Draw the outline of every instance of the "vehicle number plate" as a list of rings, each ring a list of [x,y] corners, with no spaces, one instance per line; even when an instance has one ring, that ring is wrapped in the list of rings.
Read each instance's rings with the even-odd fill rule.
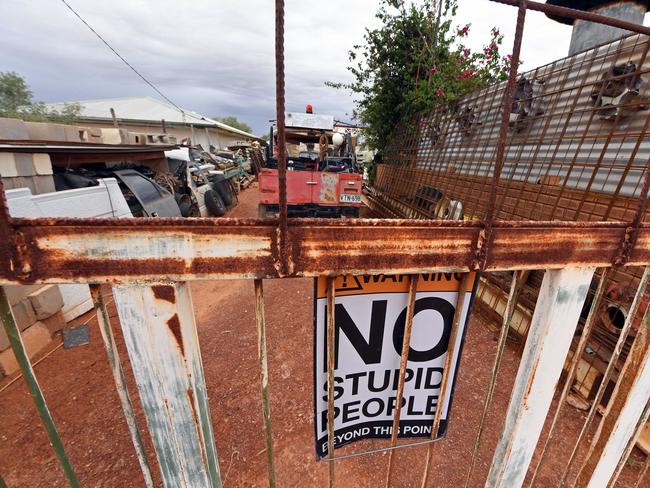
[[[361,201],[361,195],[355,194],[341,194],[340,197],[340,202],[343,203],[360,203]]]

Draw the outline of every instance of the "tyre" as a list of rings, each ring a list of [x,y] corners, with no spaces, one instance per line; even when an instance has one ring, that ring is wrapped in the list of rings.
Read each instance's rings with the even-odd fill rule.
[[[226,207],[232,205],[233,201],[233,195],[232,195],[229,183],[227,180],[223,179],[223,180],[215,182],[213,185],[213,189],[218,193]]]
[[[206,206],[211,215],[219,217],[224,215],[226,211],[226,207],[220,195],[216,191],[211,189],[207,191],[204,196]]]
[[[193,202],[191,197],[186,194],[181,195],[177,194],[176,197],[177,204],[178,204],[180,209],[182,217],[194,217],[198,216],[197,213],[197,209]]]

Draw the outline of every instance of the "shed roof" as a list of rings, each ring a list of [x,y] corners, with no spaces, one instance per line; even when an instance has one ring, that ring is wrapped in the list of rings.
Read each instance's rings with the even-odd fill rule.
[[[169,123],[214,127],[248,138],[259,139],[254,135],[249,133],[189,110],[184,109],[180,110],[169,103],[150,97],[132,97],[86,100],[75,102],[62,102],[46,104],[51,109],[61,111],[66,103],[79,103],[81,107],[81,118],[111,121],[110,108],[114,109],[118,119],[148,122],[158,122],[162,119]]]

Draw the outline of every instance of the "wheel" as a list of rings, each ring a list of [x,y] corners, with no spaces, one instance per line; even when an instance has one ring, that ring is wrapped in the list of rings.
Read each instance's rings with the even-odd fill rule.
[[[206,206],[211,215],[216,216],[223,216],[226,211],[226,207],[220,195],[213,189],[206,191],[204,197]]]
[[[181,195],[177,194],[176,199],[183,217],[195,217],[199,216],[198,207],[194,204],[193,200],[189,195],[185,194]]]
[[[212,188],[218,193],[226,207],[232,205],[233,201],[233,197],[230,190],[230,186],[228,181],[224,179],[215,183]]]

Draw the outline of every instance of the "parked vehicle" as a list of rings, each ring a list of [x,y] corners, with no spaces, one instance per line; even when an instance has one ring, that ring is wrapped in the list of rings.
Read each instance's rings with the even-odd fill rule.
[[[114,169],[110,168],[91,169],[79,168],[54,173],[55,187],[57,191],[97,186],[100,178],[116,178],[133,216],[138,217],[181,217],[181,212],[173,194],[151,178],[147,177],[140,171],[134,168],[125,168],[119,167]]]
[[[293,155],[288,151],[286,172],[288,215],[296,217],[358,217],[361,201],[362,179],[357,167],[355,153],[350,134],[344,134],[333,131],[333,117],[324,115],[286,113],[286,142],[295,150]],[[259,217],[273,216],[279,212],[279,192],[277,151],[274,139],[274,127],[271,128],[266,162],[259,175]]]

